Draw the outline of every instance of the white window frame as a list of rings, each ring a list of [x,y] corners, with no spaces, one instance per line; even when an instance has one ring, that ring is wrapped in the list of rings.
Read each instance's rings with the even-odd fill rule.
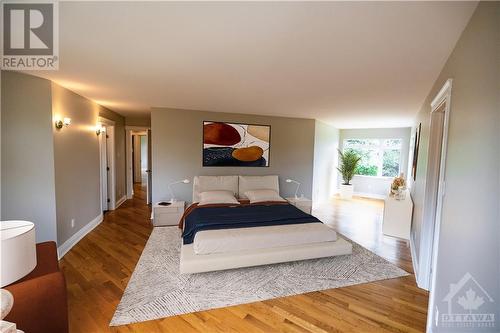
[[[403,138],[345,138],[343,141],[342,151],[346,151],[346,142],[349,140],[377,140],[379,144],[375,146],[363,145],[353,145],[348,147],[347,149],[368,149],[377,150],[379,156],[377,166],[377,176],[365,175],[361,175],[355,174],[355,177],[385,178],[394,178],[391,176],[382,176],[383,168],[383,155],[385,150],[399,149],[400,153],[399,160],[399,165],[398,176],[401,172],[403,159]],[[400,140],[401,142],[400,146],[396,148],[392,147],[388,147],[383,143],[387,140]]]

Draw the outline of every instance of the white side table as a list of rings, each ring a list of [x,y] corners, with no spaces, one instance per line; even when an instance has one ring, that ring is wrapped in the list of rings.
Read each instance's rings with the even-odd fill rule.
[[[398,200],[388,194],[385,199],[383,223],[383,234],[386,235],[403,239],[408,240],[410,239],[411,219],[412,217],[413,203],[411,199],[409,190],[407,188],[405,199],[403,200]]]
[[[299,198],[286,198],[287,201],[291,204],[295,206],[301,210],[308,214],[311,214],[312,210],[312,202],[310,199],[303,197]]]
[[[160,226],[167,226],[178,225],[181,218],[184,212],[185,208],[185,201],[177,201],[166,205],[159,205],[159,203],[154,204],[152,210],[152,222],[155,227]]]

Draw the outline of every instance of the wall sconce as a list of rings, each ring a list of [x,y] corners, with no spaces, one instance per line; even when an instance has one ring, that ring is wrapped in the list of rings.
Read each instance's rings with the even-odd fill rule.
[[[102,126],[102,124],[97,124],[96,127],[96,135],[98,135],[99,137],[100,134],[105,132],[106,131],[105,127]]]
[[[58,119],[55,120],[55,125],[56,129],[62,129],[64,125],[65,126],[69,126],[71,123],[71,118],[68,118],[66,117],[62,119],[64,120]]]

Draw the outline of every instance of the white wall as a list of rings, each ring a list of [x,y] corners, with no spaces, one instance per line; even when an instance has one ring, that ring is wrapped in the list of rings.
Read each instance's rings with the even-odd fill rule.
[[[442,216],[436,262],[435,287],[430,293],[429,324],[433,332],[457,332],[457,328],[436,327],[435,323],[438,319],[437,310],[442,314],[447,312],[447,303],[442,301],[449,291],[451,283],[457,283],[468,271],[493,299],[494,304],[484,298],[485,303],[472,313],[496,313],[496,328],[472,329],[468,332],[498,332],[500,311],[500,214],[499,209],[500,187],[500,68],[499,64],[500,46],[500,2],[480,2],[472,17],[426,99],[417,117],[416,124],[422,121],[422,136],[414,194],[415,207],[412,228],[412,245],[418,245],[423,228],[427,228],[431,225],[422,219],[422,204],[424,200],[425,178],[427,163],[431,102],[448,78],[453,78],[445,175],[446,191],[443,200]]]
[[[315,121],[314,151],[313,182],[313,189],[312,198],[314,203],[316,204],[328,201],[336,192],[338,171],[337,173],[336,167],[338,164],[338,154],[337,149],[339,146],[339,129],[320,121]]]
[[[409,148],[410,142],[411,128],[390,128],[368,129],[340,129],[340,147],[343,147],[343,141],[346,139],[354,139],[358,138],[365,139],[403,139],[403,144],[401,152],[402,161],[400,170],[405,173],[405,177],[408,179],[407,171],[408,167]],[[356,195],[379,198],[384,198],[389,190],[393,177],[381,177],[361,176],[355,175],[352,181]],[[340,184],[341,180],[339,176],[338,184]]]
[[[1,126],[1,160],[2,220],[19,219],[35,222],[36,242],[57,241],[56,220],[56,211],[54,161],[54,154],[52,132],[51,89],[50,81],[31,76],[9,71],[2,71],[1,104],[2,113]]]

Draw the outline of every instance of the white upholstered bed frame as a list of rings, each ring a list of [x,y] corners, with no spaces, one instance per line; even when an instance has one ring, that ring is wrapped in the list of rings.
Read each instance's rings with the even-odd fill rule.
[[[273,248],[232,252],[205,254],[199,255],[194,252],[193,244],[181,245],[180,267],[180,272],[183,274],[213,271],[270,264],[350,254],[352,251],[352,245],[342,238],[338,237],[336,241],[323,242],[294,246],[275,247]],[[193,182],[193,202],[198,202],[200,193],[204,191],[215,190],[230,190],[239,198],[245,199],[244,192],[257,189],[275,189],[279,194],[279,183],[278,176],[196,176]]]

